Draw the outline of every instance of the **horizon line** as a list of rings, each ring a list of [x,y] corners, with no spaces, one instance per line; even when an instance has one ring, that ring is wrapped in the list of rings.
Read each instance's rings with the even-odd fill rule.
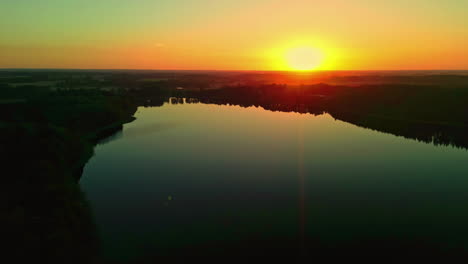
[[[177,71],[194,72],[273,72],[286,72],[303,73],[326,72],[399,72],[403,72],[441,71],[468,71],[468,69],[397,69],[380,69],[352,70],[348,69],[344,70],[343,69],[335,70],[315,70],[305,71],[283,70],[230,70],[222,69],[224,70],[208,69],[153,69],[111,68],[4,68],[0,67],[0,71],[17,70],[43,70],[84,71],[158,71],[173,72]]]

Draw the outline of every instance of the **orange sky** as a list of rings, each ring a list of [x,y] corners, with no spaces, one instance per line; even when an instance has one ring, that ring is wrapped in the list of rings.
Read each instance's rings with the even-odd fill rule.
[[[254,70],[289,70],[283,61],[287,51],[297,46],[309,46],[322,51],[324,58],[318,69],[327,70],[397,70],[420,69],[468,69],[468,20],[466,16],[468,1],[448,0],[377,1],[365,0],[331,0],[325,1],[303,0],[237,0],[142,0],[136,1],[114,0],[54,0],[32,1],[17,0],[3,4],[0,19],[0,68],[9,68],[177,69]]]

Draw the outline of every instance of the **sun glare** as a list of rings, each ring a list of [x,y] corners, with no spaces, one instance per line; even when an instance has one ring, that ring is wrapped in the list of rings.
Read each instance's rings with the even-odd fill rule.
[[[304,46],[302,47],[297,47],[291,48],[286,51],[285,58],[286,63],[289,69],[296,71],[307,71],[314,70],[321,66],[324,59],[323,53],[319,50],[312,47]]]
[[[331,70],[335,70],[338,65],[338,62],[342,60],[343,50],[337,48],[334,44],[324,40],[317,39],[297,38],[295,40],[291,40],[283,43],[279,43],[270,49],[264,51],[269,60],[271,69],[279,71],[302,71]]]

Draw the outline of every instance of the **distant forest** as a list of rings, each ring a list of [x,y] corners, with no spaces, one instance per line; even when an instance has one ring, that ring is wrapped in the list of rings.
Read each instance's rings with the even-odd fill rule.
[[[93,154],[93,148],[100,140],[121,130],[124,123],[131,122],[138,107],[160,106],[169,100],[178,103],[198,103],[263,107],[270,111],[293,112],[317,115],[327,112],[335,118],[358,126],[438,145],[448,145],[461,148],[468,148],[468,75],[464,73],[445,72],[436,74],[415,72],[393,73],[319,73],[308,75],[279,73],[209,72],[93,71],[5,71],[0,71],[0,157],[8,174],[3,176],[5,187],[2,196],[4,212],[2,237],[12,249],[7,251],[19,260],[24,258],[24,251],[35,257],[38,261],[72,263],[89,262],[98,255],[98,240],[89,207],[77,184],[84,166]]]

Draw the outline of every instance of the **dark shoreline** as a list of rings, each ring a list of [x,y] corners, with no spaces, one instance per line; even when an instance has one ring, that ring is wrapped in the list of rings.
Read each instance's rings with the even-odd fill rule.
[[[99,240],[90,207],[78,183],[85,165],[93,155],[95,146],[100,140],[121,130],[124,124],[134,120],[133,115],[137,108],[132,99],[117,95],[85,94],[84,98],[81,94],[70,93],[57,98],[53,95],[31,99],[25,103],[0,105],[0,110],[4,116],[0,133],[2,137],[0,153],[5,165],[4,170],[11,173],[3,179],[7,187],[2,194],[2,200],[6,203],[2,225],[7,228],[4,233],[3,240],[8,246],[7,255],[21,262],[31,258],[43,263],[90,263],[99,257]],[[63,116],[71,112],[76,114],[77,122],[63,122]],[[101,115],[88,114],[88,108],[95,108]],[[45,103],[37,100],[45,100]]]
[[[1,157],[9,174],[4,176],[5,190],[2,197],[5,204],[4,240],[11,246],[8,252],[19,260],[32,257],[43,262],[90,263],[99,259],[99,240],[90,207],[78,184],[85,165],[93,155],[93,150],[96,145],[122,130],[124,124],[134,120],[133,116],[139,106],[157,107],[162,105],[170,99],[177,103],[183,103],[182,98],[188,98],[185,103],[205,103],[222,105],[255,106],[271,111],[292,112],[317,115],[327,112],[336,119],[361,127],[437,145],[446,145],[468,149],[468,109],[465,104],[468,100],[468,77],[430,76],[428,80],[436,80],[434,85],[419,84],[415,85],[400,84],[390,85],[347,85],[318,83],[310,85],[290,86],[277,84],[225,85],[215,88],[205,88],[218,80],[223,73],[208,74],[185,72],[173,79],[168,72],[162,72],[153,80],[140,82],[138,78],[152,78],[152,72],[110,73],[98,81],[85,76],[78,80],[68,76],[69,72],[64,73],[63,89],[51,89],[29,85],[17,87],[4,87],[4,96],[0,98]],[[376,78],[377,82],[398,80],[427,81],[422,76]],[[36,71],[28,78],[19,77],[18,83],[47,79],[42,71]],[[371,77],[352,77],[334,80],[347,82],[366,81]],[[85,89],[79,88],[89,84],[101,86],[95,89]],[[282,246],[281,241],[270,241],[271,246]],[[233,73],[226,79],[244,78]],[[448,85],[443,85],[444,78],[448,78]],[[105,85],[115,85],[108,91]],[[356,250],[365,248],[366,244]],[[333,253],[340,251],[334,248]]]

